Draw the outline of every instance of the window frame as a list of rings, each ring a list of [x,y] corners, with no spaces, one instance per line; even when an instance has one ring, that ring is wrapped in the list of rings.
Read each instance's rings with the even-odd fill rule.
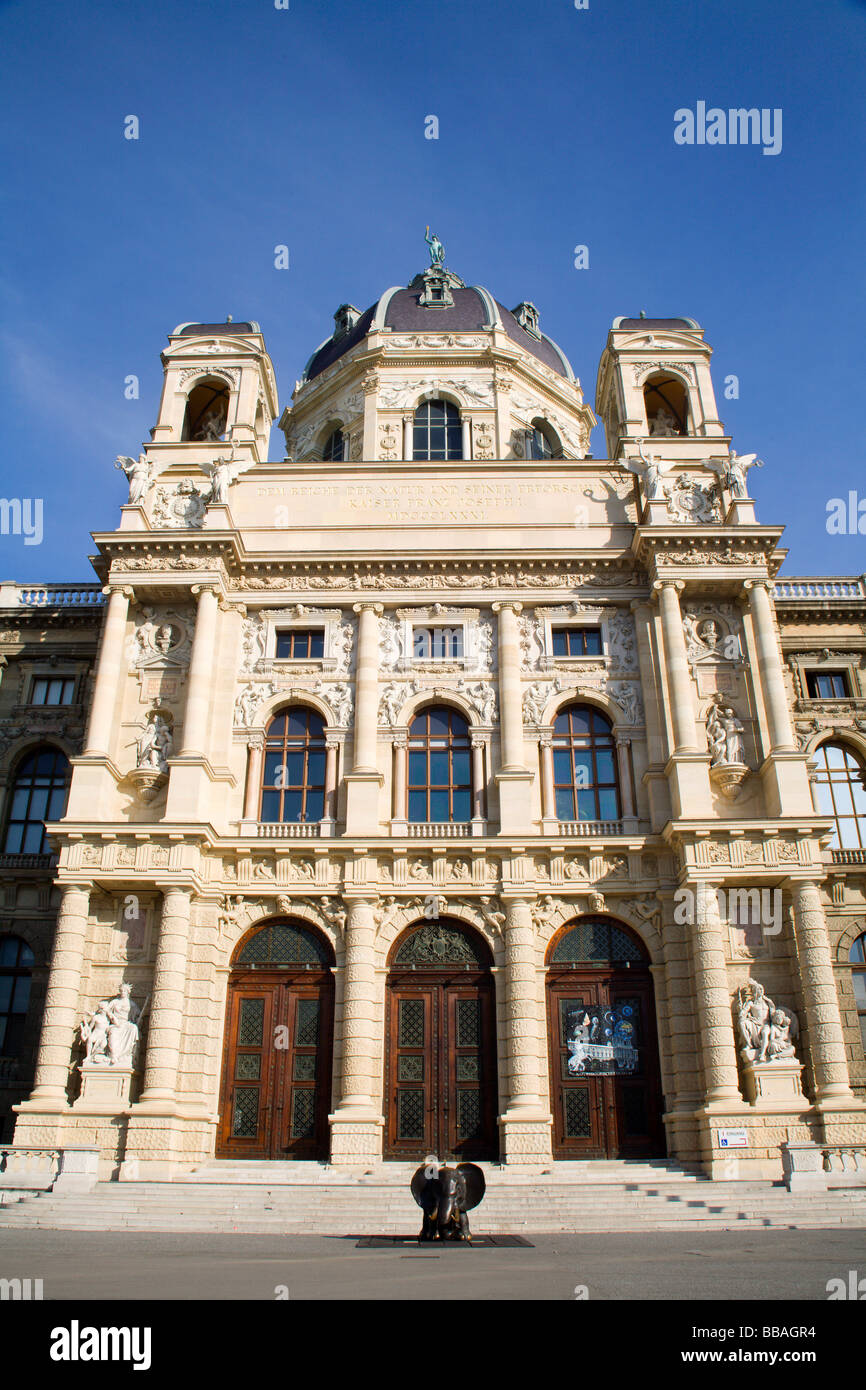
[[[465,659],[465,638],[464,623],[413,623],[411,631],[412,662],[428,662],[458,661],[462,663]],[[456,644],[460,651],[445,650],[437,654],[434,649],[438,634],[447,634],[443,643],[445,647]],[[431,649],[428,653],[416,652],[416,641],[419,636],[429,636]]]
[[[71,777],[71,767],[66,753],[54,743],[43,742],[24,751],[17,762],[11,782],[2,825],[2,853],[12,855],[30,855],[51,856],[53,852],[47,841],[46,820],[60,820],[66,811]],[[46,805],[48,809],[54,793],[62,786],[64,790],[63,807],[59,816],[33,817],[29,815],[35,791],[47,791]],[[39,848],[27,847],[26,842],[30,826],[41,825],[42,829]],[[45,753],[54,754],[54,762],[50,773],[37,773],[38,759]],[[26,812],[24,816],[13,814],[16,810],[16,797],[27,789]],[[23,826],[20,848],[12,848],[9,843],[13,827],[18,825]],[[34,765],[33,771],[28,784],[20,785],[24,767],[32,761]],[[58,766],[65,764],[62,783],[56,774]],[[36,782],[39,777],[49,777],[48,785]]]
[[[598,658],[605,656],[604,635],[601,624],[573,623],[575,624],[551,625],[550,631],[551,655],[553,659]],[[583,639],[584,651],[556,652],[556,642],[558,637],[565,637],[567,646],[571,646],[571,638],[582,635]],[[599,651],[586,651],[586,640],[587,634],[597,634]]]
[[[325,653],[325,643],[326,635],[324,627],[275,627],[274,659],[281,661],[323,661]],[[306,636],[308,647],[312,648],[314,638],[320,638],[322,650],[315,654],[311,651],[304,655],[293,651],[288,654],[280,653],[281,639],[288,639],[294,649],[295,640]]]
[[[15,963],[0,963],[0,979],[12,978],[8,1007],[2,998],[2,988],[0,988],[0,1058],[12,1060],[20,1058],[22,1054],[27,1015],[30,1008],[33,972],[36,966],[36,956],[28,942],[13,932],[0,934],[0,947],[5,942],[11,941],[17,943]],[[26,981],[26,986],[23,1010],[12,1007],[17,1001],[20,980]],[[14,1031],[14,1047],[9,1046],[13,1031],[11,1024],[13,1019],[21,1020]],[[30,960],[22,962],[22,949],[29,955]]]
[[[859,755],[859,750],[842,739],[830,738],[824,740],[813,749],[810,756],[815,762],[815,787],[829,787],[829,809],[821,807],[819,814],[832,819],[834,823],[833,837],[837,843],[831,843],[829,849],[866,849],[866,810],[858,812],[854,795],[855,777],[859,782],[859,789],[866,797],[866,765]],[[852,812],[840,815],[834,790],[836,786],[847,788]],[[841,768],[832,769],[826,751],[831,748],[840,751],[846,760]],[[844,843],[844,824],[852,822],[858,843],[853,845]],[[833,779],[833,770],[846,773]],[[818,791],[815,796],[821,806],[822,797]],[[856,770],[853,776],[848,758]],[[818,760],[823,754],[823,768]]]
[[[258,797],[258,824],[316,824],[325,819],[326,805],[326,726],[323,716],[311,706],[291,703],[274,712],[265,731]],[[280,786],[275,782],[267,781],[269,754],[282,753],[281,766],[288,766],[288,753],[303,753],[303,768],[301,781]],[[285,814],[286,796],[301,791],[301,811],[297,817],[287,818]],[[311,783],[309,776],[310,753],[321,753],[322,781]],[[275,817],[264,816],[266,793],[279,795],[279,815]],[[304,735],[290,733],[290,717],[302,712],[306,717],[306,731]],[[321,791],[321,814],[310,817],[307,813],[308,801],[311,794],[318,796]],[[273,726],[283,718],[286,722],[282,735],[272,735]],[[310,735],[311,718],[321,724],[321,734]]]
[[[414,410],[412,424],[412,461],[423,462],[445,462],[464,461],[462,412],[455,403],[442,397],[436,397],[418,402]],[[445,450],[441,457],[438,452],[432,452],[430,441],[432,429],[444,429],[445,441]],[[442,425],[432,424],[430,411],[432,406],[444,406],[444,417]],[[457,432],[459,452],[452,452],[449,443],[449,433],[452,429]],[[418,430],[426,432],[426,452],[419,452],[418,438]],[[419,422],[419,415],[426,411],[426,422]],[[449,413],[453,413],[457,420],[449,419]]]
[[[866,932],[861,932],[852,943],[848,953],[848,962],[852,977],[852,987],[860,1032],[864,1058],[866,1058]],[[863,980],[862,987],[859,991],[854,982],[855,978]]]
[[[808,700],[824,700],[837,699],[846,700],[851,698],[851,687],[850,672],[844,667],[837,668],[805,668],[803,672]],[[816,689],[812,689],[823,679],[840,680],[844,687],[844,694],[822,694]]]
[[[622,817],[622,791],[619,780],[619,769],[613,724],[609,716],[595,706],[578,701],[570,701],[557,710],[552,723],[554,809],[557,821],[569,823],[601,821],[620,821]],[[589,750],[593,778],[586,786],[578,785],[575,772],[575,753]],[[557,752],[566,752],[570,754],[571,781],[567,782],[558,780]],[[603,781],[598,777],[599,752],[609,753],[613,774],[612,781]],[[580,795],[592,794],[596,814],[592,816],[580,816]],[[615,815],[601,815],[602,795],[613,791]],[[572,729],[572,716],[578,713],[589,715],[587,733]],[[575,814],[566,817],[560,814],[563,798],[560,793],[571,795],[571,808]],[[569,723],[569,732],[556,731],[558,723],[567,715]],[[607,732],[595,730],[596,720],[606,727]]]
[[[406,768],[406,811],[408,824],[467,824],[472,820],[474,792],[471,746],[471,726],[465,715],[453,706],[435,704],[426,706],[415,712],[408,728]],[[447,753],[448,765],[448,781],[432,781],[431,763],[432,755]],[[434,794],[447,792],[448,815],[444,818],[431,814]],[[454,774],[454,752],[466,755],[467,781],[457,781]],[[455,819],[454,810],[455,793],[468,793],[467,816]],[[425,757],[425,782],[413,781],[413,754],[416,758],[420,753]],[[447,733],[430,732],[430,716],[447,714]],[[424,794],[426,814],[423,818],[413,814],[413,793],[416,798]],[[417,727],[422,720],[426,720],[426,732],[421,732]],[[455,730],[455,725],[462,726],[465,732]]]

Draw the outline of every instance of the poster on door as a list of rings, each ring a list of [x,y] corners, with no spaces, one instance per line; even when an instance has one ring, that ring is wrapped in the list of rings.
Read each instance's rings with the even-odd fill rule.
[[[579,1000],[562,1000],[563,1033],[568,1054],[567,1075],[571,1077],[582,1075],[631,1075],[639,1070],[638,1010],[635,1002],[619,1002],[613,1006],[585,1005]]]

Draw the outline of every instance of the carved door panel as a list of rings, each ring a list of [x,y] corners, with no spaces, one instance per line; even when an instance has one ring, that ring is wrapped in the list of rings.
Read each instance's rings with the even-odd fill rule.
[[[428,1154],[468,1159],[495,1157],[497,1150],[496,1119],[497,1090],[492,985],[488,976],[443,973],[435,978],[392,976],[388,988],[388,1051],[386,1067],[386,1152],[388,1157],[422,1158]]]
[[[548,994],[549,1041],[554,1122],[554,1153],[560,1158],[647,1157],[664,1152],[661,1122],[661,1092],[650,980],[634,972],[596,971],[584,973],[573,972],[549,977]]]
[[[253,978],[250,971],[230,983],[227,1019],[222,1108],[217,1154],[224,1157],[318,1159],[328,1157],[327,1113],[330,1107],[333,1005],[332,977],[327,973],[294,972],[274,978]]]

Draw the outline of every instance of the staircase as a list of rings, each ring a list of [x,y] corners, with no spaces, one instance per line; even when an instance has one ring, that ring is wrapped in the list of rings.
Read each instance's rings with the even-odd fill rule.
[[[374,1168],[335,1172],[325,1165],[306,1163],[211,1162],[170,1182],[103,1182],[87,1194],[29,1196],[0,1207],[0,1230],[16,1228],[223,1234],[412,1235],[420,1228],[420,1213],[408,1189],[416,1164],[382,1164]],[[484,1201],[470,1217],[473,1233],[494,1235],[599,1232],[825,1229],[844,1226],[866,1228],[866,1188],[841,1188],[807,1195],[793,1194],[770,1182],[715,1182],[673,1163],[593,1162],[556,1163],[549,1172],[529,1174],[481,1163],[488,1184]]]

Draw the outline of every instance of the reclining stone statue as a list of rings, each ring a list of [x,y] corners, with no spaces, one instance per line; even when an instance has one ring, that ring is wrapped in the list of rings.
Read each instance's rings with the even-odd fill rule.
[[[419,1242],[434,1240],[451,1240],[472,1242],[467,1213],[481,1202],[485,1191],[485,1180],[482,1170],[472,1163],[461,1163],[452,1168],[442,1164],[432,1155],[414,1174],[411,1184],[412,1195],[423,1212],[422,1228],[418,1238]]]

